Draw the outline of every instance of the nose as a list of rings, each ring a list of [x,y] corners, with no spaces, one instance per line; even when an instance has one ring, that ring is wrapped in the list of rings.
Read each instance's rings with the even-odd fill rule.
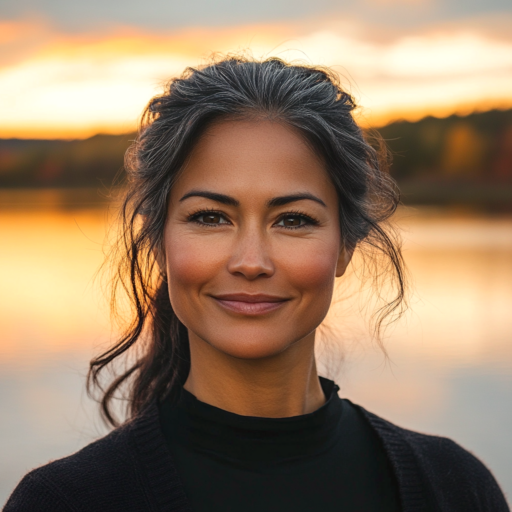
[[[260,277],[271,277],[275,271],[274,265],[269,253],[268,241],[265,235],[260,228],[254,226],[251,228],[247,228],[240,231],[236,239],[232,255],[229,260],[228,265],[228,270],[231,274],[242,276],[249,280],[254,280]]]

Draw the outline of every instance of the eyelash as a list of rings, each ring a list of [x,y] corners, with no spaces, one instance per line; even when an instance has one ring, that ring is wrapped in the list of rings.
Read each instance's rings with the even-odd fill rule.
[[[298,217],[303,219],[307,222],[303,225],[294,227],[288,226],[281,226],[287,229],[294,230],[304,228],[310,225],[315,226],[319,224],[318,220],[310,216],[299,210],[294,210],[288,211],[280,215],[278,222],[282,220],[287,217]]]
[[[197,211],[188,216],[188,221],[190,222],[194,222],[204,227],[213,228],[217,227],[219,225],[204,223],[199,221],[198,219],[201,215],[212,214],[216,214],[223,217],[225,216],[220,211],[213,209],[201,209]]]
[[[294,230],[303,228],[309,225],[315,226],[319,224],[319,221],[299,210],[295,210],[282,213],[277,222],[281,222],[285,218],[288,216],[299,217],[305,220],[307,222],[300,226],[290,227],[292,226],[280,226],[285,229]],[[190,222],[194,222],[204,227],[213,228],[217,227],[220,224],[210,224],[201,222],[197,219],[202,215],[211,214],[217,214],[225,219],[224,214],[218,210],[212,209],[201,209],[189,215],[188,220]]]

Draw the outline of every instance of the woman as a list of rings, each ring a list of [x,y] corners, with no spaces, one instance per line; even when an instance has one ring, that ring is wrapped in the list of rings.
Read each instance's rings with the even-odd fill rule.
[[[328,70],[289,65],[275,58],[262,62],[230,57],[197,70],[189,69],[147,107],[138,139],[128,157],[129,184],[123,210],[125,231],[120,247],[123,252],[118,278],[133,298],[134,319],[121,341],[91,363],[90,384],[98,384],[99,373],[127,353],[132,365],[109,385],[102,398],[103,415],[115,426],[112,404],[115,391],[128,388],[129,420],[105,437],[70,456],[28,473],[14,492],[4,510],[105,511],[380,511],[505,511],[509,509],[495,480],[482,463],[450,440],[406,431],[337,396],[337,385],[317,375],[314,354],[315,333],[330,307],[335,279],[342,277],[354,252],[370,248],[378,258],[386,258],[397,288],[396,298],[379,312],[377,331],[388,315],[400,310],[404,295],[404,273],[400,250],[383,226],[399,204],[396,188],[352,117],[354,102]]]

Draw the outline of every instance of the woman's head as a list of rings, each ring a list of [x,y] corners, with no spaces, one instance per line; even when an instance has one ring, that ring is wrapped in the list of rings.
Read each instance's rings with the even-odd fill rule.
[[[338,216],[338,197],[323,163],[298,130],[276,121],[250,119],[246,120],[226,120],[213,124],[202,134],[170,192],[167,217],[159,263],[166,273],[171,305],[180,322],[187,326],[190,342],[197,338],[232,357],[255,359],[276,355],[313,332],[324,318],[330,306],[335,277],[343,274],[352,251],[343,245]]]
[[[143,348],[133,367],[113,382],[103,398],[104,411],[109,418],[109,402],[115,390],[132,375],[134,379],[130,393],[131,413],[135,414],[150,401],[170,393],[185,379],[190,367],[188,339],[189,333],[236,357],[261,358],[283,350],[300,339],[311,334],[325,316],[330,303],[335,276],[342,275],[353,251],[365,245],[388,257],[399,284],[396,298],[382,310],[378,323],[403,299],[402,264],[400,253],[381,225],[395,211],[399,199],[392,181],[381,167],[378,153],[370,146],[352,116],[354,103],[329,70],[289,65],[275,58],[263,62],[230,57],[197,70],[188,69],[182,77],[171,82],[164,93],[151,101],[145,112],[139,136],[127,157],[128,188],[123,210],[124,231],[119,279],[128,287],[134,306],[134,320],[124,336],[114,347],[91,363],[91,378],[94,383],[99,371],[136,343]],[[241,310],[240,294],[257,295],[265,302],[279,301],[273,305],[252,306],[253,315]],[[256,306],[268,310],[254,315]]]

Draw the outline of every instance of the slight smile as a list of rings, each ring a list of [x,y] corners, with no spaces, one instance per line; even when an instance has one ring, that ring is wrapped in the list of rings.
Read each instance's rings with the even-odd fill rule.
[[[232,294],[225,294],[213,296],[212,297],[218,304],[229,311],[245,315],[252,315],[250,316],[260,315],[274,311],[284,305],[284,304],[291,299],[264,294],[255,294],[236,293]]]

